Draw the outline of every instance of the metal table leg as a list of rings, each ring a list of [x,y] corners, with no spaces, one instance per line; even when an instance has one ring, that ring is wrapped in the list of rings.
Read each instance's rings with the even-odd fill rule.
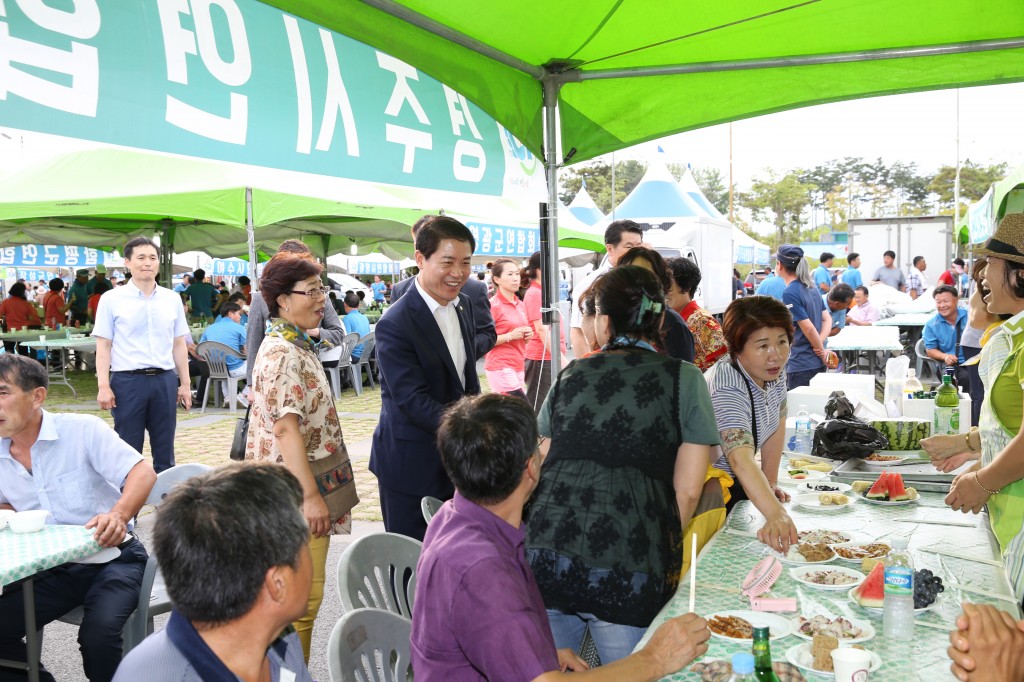
[[[27,671],[29,682],[39,682],[40,653],[40,643],[36,627],[36,622],[34,598],[34,585],[33,578],[29,577],[21,581],[23,600],[26,646],[26,662],[6,660],[0,660],[0,667]]]

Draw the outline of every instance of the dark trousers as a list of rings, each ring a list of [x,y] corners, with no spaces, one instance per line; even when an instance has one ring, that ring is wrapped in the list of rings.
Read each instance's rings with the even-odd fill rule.
[[[550,389],[551,384],[550,367],[551,360],[534,360],[526,359],[525,364],[525,372],[526,394],[527,400],[534,409],[535,414],[539,414]]]
[[[154,469],[158,473],[174,466],[174,444],[176,420],[178,377],[174,370],[155,375],[132,374],[125,372],[114,372],[111,376],[111,388],[115,397],[116,406],[111,410],[114,421],[114,427],[120,438],[141,453],[143,448],[145,432],[149,433]]]
[[[809,386],[811,379],[816,375],[825,371],[824,365],[822,367],[815,369],[791,372],[787,370],[788,385],[788,389],[792,389],[803,386]]]
[[[383,520],[387,532],[397,533],[423,541],[427,526],[421,507],[422,495],[411,495],[388,487],[378,482],[378,487]],[[441,498],[445,500],[451,498],[450,494]]]
[[[125,623],[137,606],[142,579],[148,555],[141,542],[133,540],[121,550],[121,557],[105,564],[66,564],[36,576],[33,584],[37,624],[40,628],[79,606],[84,606],[85,613],[78,636],[85,674],[91,682],[110,682],[122,658],[122,631]],[[27,661],[27,648],[24,640],[24,606],[21,583],[6,587],[0,598],[0,658],[17,661]],[[27,673],[0,667],[0,682],[13,682],[27,679]],[[54,678],[41,668],[40,680],[53,682]]]

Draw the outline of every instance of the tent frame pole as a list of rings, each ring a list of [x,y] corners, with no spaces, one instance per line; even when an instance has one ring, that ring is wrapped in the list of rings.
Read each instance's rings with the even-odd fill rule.
[[[549,346],[551,358],[550,366],[552,386],[554,384],[561,369],[560,330],[563,323],[559,315],[558,211],[558,175],[559,161],[558,152],[559,144],[557,122],[559,92],[561,87],[560,78],[546,77],[542,80],[544,101],[545,139],[545,164],[548,194],[547,220],[540,228],[546,232],[548,248],[547,253],[547,262],[542,264],[542,274],[543,300],[548,305],[546,318],[550,318],[550,342]],[[539,396],[539,400],[543,400],[547,396]]]
[[[248,253],[250,265],[250,275],[251,291],[255,292],[259,290],[257,273],[257,260],[255,236],[253,217],[253,208],[252,187],[247,187],[245,192],[246,214],[246,229],[247,235]]]

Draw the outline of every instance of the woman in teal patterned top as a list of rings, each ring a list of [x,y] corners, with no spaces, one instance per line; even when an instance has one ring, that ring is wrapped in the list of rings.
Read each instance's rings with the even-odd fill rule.
[[[628,655],[679,584],[683,530],[696,507],[709,462],[710,446],[720,442],[706,382],[695,365],[657,353],[665,307],[663,288],[650,272],[635,266],[621,266],[595,281],[598,335],[603,347],[601,353],[570,363],[552,387],[539,416],[542,452],[546,457],[539,485],[527,513],[527,555],[546,605],[557,648],[579,648],[587,624],[604,664]]]

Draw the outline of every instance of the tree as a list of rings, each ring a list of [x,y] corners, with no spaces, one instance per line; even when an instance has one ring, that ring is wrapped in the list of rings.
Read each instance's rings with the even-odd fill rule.
[[[588,192],[600,210],[605,213],[610,213],[613,206],[611,186],[611,165],[599,160],[569,168],[560,174],[560,183],[562,187],[561,200],[568,205],[579,190],[585,180]],[[637,160],[618,161],[615,166],[615,203],[621,203],[640,181],[647,167]]]
[[[1001,179],[1007,174],[1008,166],[1005,162],[986,166],[973,163],[968,159],[960,167],[960,197],[961,207],[960,214],[963,215],[970,204],[979,200],[988,190],[991,184]],[[937,195],[941,213],[953,214],[956,170],[955,166],[944,166],[932,177],[927,189]]]
[[[799,232],[801,225],[801,214],[810,203],[810,193],[817,188],[812,184],[801,182],[797,171],[791,171],[780,178],[774,170],[768,169],[767,179],[755,178],[752,183],[751,190],[740,195],[740,204],[749,209],[754,218],[760,220],[764,219],[771,220],[775,226],[778,243],[785,243],[788,236]]]

